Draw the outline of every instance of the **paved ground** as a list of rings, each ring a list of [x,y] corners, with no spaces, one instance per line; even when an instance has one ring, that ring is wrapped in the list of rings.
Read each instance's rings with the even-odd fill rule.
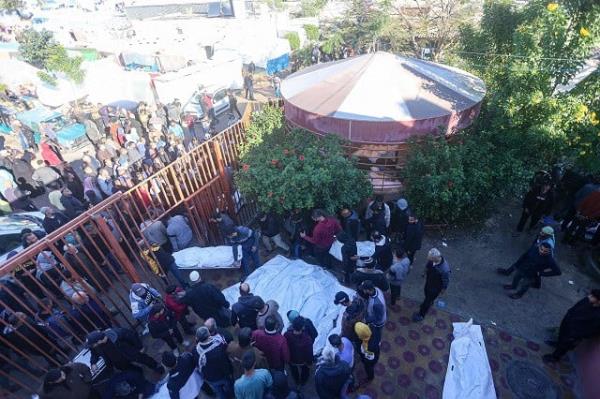
[[[579,262],[573,249],[560,243],[560,232],[557,238],[556,255],[563,274],[560,276],[543,279],[541,289],[531,289],[519,300],[509,299],[501,284],[509,283],[511,279],[495,274],[496,267],[508,267],[530,246],[535,236],[535,232],[517,237],[511,237],[520,215],[516,202],[498,212],[481,227],[463,230],[450,230],[443,234],[438,231],[427,231],[422,250],[417,255],[413,268],[403,289],[403,296],[420,301],[423,297],[422,289],[424,281],[422,274],[427,249],[435,246],[442,251],[451,265],[452,271],[450,285],[443,299],[447,305],[447,310],[467,318],[473,317],[479,324],[497,326],[513,334],[541,343],[545,338],[545,328],[558,324],[567,309],[584,296],[589,289],[599,286],[599,282],[593,280],[577,266]]]

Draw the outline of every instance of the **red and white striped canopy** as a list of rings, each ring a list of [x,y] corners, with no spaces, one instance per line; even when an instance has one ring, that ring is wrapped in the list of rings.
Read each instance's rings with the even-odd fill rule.
[[[481,102],[485,94],[485,86],[482,80],[468,73],[455,68],[412,58],[399,56],[384,52],[377,52],[334,62],[319,64],[302,70],[291,75],[282,82],[281,91],[284,101],[286,118],[294,124],[320,134],[335,133],[356,143],[402,143],[412,135],[450,134],[469,125],[478,114]]]

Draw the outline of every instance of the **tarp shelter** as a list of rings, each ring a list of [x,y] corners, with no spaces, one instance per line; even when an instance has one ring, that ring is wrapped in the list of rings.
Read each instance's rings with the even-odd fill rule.
[[[337,134],[355,143],[384,144],[403,143],[412,135],[448,134],[468,126],[479,113],[480,105],[485,93],[485,85],[481,79],[458,69],[422,60],[381,52],[377,52],[328,63],[318,64],[291,75],[282,82],[281,90],[285,106],[285,116],[291,123],[319,134]]]
[[[62,105],[82,99],[87,96],[88,91],[85,86],[77,84],[67,79],[58,78],[54,86],[47,84],[49,83],[41,82],[37,87],[37,95],[40,102],[45,105],[53,108],[62,106]]]
[[[40,80],[37,74],[40,70],[25,62],[14,59],[5,59],[0,62],[0,82],[12,89],[17,89],[19,85],[25,85],[30,84],[39,85]]]
[[[155,76],[153,79],[154,88],[159,99],[162,103],[168,103],[177,98],[185,103],[200,86],[216,88],[222,88],[239,89],[243,86],[242,67],[242,63],[241,59],[233,54],[216,54],[213,59],[170,73]]]
[[[87,99],[93,103],[111,104],[125,101],[130,102],[137,102],[144,101],[148,103],[154,103],[154,95],[151,86],[151,79],[147,72],[133,71],[126,71],[111,58],[106,58],[101,60],[83,63],[83,68],[86,72],[84,85],[89,94]]]

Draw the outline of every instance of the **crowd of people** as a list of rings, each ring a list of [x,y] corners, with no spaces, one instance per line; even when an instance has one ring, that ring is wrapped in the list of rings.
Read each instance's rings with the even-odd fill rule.
[[[19,138],[20,146],[6,146],[3,139],[0,145],[0,200],[10,205],[2,207],[2,213],[37,210],[32,198],[47,194],[51,203],[59,210],[78,214],[89,205],[93,205],[117,191],[129,189],[172,162],[188,150],[196,146],[211,136],[219,122],[219,117],[215,112],[211,95],[205,91],[199,94],[203,115],[183,112],[181,101],[176,99],[167,105],[159,104],[152,106],[140,101],[135,109],[99,105],[86,107],[86,112],[74,113],[73,118],[83,125],[88,139],[93,145],[77,162],[67,163],[52,124],[41,123],[40,133],[35,133],[16,119],[9,121],[13,132]],[[242,116],[237,104],[237,99],[233,92],[228,91],[229,107],[225,115],[231,121]],[[62,200],[65,189],[69,189],[76,201]],[[149,195],[157,195],[158,187],[149,187]]]

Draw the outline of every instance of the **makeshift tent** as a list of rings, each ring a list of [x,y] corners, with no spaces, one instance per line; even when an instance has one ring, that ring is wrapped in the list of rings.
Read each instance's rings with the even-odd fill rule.
[[[245,280],[250,286],[254,294],[262,297],[265,301],[271,299],[276,301],[279,305],[279,311],[287,328],[288,322],[286,315],[289,310],[296,310],[303,316],[312,320],[319,334],[313,346],[314,353],[319,353],[326,344],[328,335],[340,331],[341,325],[340,321],[344,308],[333,304],[334,294],[339,291],[346,291],[351,298],[353,291],[341,285],[335,276],[321,267],[309,264],[301,260],[290,260],[282,256],[276,256],[249,275]],[[238,301],[239,294],[239,283],[223,290],[226,299],[232,304]],[[338,320],[336,326],[334,328],[334,320]]]
[[[0,62],[0,82],[12,89],[17,89],[19,85],[23,85],[32,84],[36,85],[41,82],[37,74],[40,70],[25,62],[14,59],[5,59]]]
[[[106,58],[96,61],[88,62],[84,62],[82,66],[86,73],[84,85],[89,94],[88,100],[93,103],[111,104],[125,101],[132,102],[136,102],[144,101],[148,103],[154,103],[154,95],[152,90],[150,77],[146,72],[132,71],[126,71],[111,58]]]
[[[472,319],[465,323],[453,323],[454,333],[454,339],[451,344],[449,359],[443,390],[443,399],[497,399],[491,370],[480,325],[473,325]]]
[[[291,123],[319,134],[337,134],[355,143],[403,143],[411,136],[444,133],[448,134],[468,126],[478,114],[485,91],[485,86],[482,80],[468,73],[451,67],[383,52],[376,52],[334,62],[319,64],[302,70],[291,75],[282,82],[281,90],[285,106],[285,116]]]
[[[56,81],[56,85],[53,86],[43,82],[37,85],[37,95],[40,102],[45,105],[51,107],[59,107],[65,104],[79,100],[87,96],[88,91],[85,86],[77,84],[67,79],[57,78]]]

